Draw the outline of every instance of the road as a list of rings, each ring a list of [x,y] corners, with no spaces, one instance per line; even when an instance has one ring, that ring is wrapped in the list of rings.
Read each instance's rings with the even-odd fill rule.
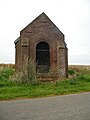
[[[21,100],[5,101],[1,101],[0,104],[0,120],[90,120],[90,92],[86,92],[88,93],[83,93],[71,95],[56,96],[52,97],[43,98],[29,99]]]

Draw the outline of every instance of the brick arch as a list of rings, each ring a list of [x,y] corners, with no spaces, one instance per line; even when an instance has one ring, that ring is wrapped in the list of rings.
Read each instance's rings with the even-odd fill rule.
[[[49,40],[46,38],[40,38],[36,41],[36,45],[35,43],[36,47],[38,43],[39,44],[41,42],[46,42],[49,46],[50,48],[51,44],[50,40]]]
[[[50,45],[53,41],[53,37],[51,36],[48,35],[50,34],[43,32],[42,33],[40,32],[38,33],[37,33],[34,35],[33,35],[32,39],[34,44],[36,44],[42,40],[46,42]]]
[[[33,54],[34,56],[33,57],[35,61],[36,59],[36,47],[38,43],[43,41],[44,42],[48,43],[50,48],[50,50],[51,52],[52,44],[50,37],[49,39],[46,37],[44,37],[40,36],[40,37],[37,35],[34,36],[36,37],[32,39],[33,42],[31,44],[33,51],[35,54]]]

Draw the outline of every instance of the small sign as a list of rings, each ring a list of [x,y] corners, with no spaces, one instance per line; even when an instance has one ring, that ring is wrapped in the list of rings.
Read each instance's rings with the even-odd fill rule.
[[[21,41],[22,45],[23,46],[29,46],[29,42],[28,38],[22,38],[22,43]]]

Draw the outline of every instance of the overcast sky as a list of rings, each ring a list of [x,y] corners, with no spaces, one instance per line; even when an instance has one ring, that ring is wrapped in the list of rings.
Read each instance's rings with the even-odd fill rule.
[[[90,65],[90,0],[0,0],[0,63],[15,63],[15,49],[14,40],[18,38],[22,29],[31,22],[39,15],[43,12],[45,12],[47,15],[56,25],[65,35],[65,40],[67,44],[68,50],[68,59],[69,64],[85,64]]]

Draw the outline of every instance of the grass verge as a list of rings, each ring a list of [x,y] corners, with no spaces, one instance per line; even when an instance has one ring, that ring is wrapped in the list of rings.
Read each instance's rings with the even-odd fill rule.
[[[85,92],[90,91],[90,74],[80,74],[76,77],[61,81],[59,81],[55,83],[38,83],[33,85],[29,83],[30,84],[20,83],[19,83],[11,81],[9,77],[14,74],[14,70],[9,68],[7,69],[3,68],[5,69],[0,70],[0,100],[5,100],[24,98],[31,98],[42,97],[56,95],[70,94],[74,93]]]

